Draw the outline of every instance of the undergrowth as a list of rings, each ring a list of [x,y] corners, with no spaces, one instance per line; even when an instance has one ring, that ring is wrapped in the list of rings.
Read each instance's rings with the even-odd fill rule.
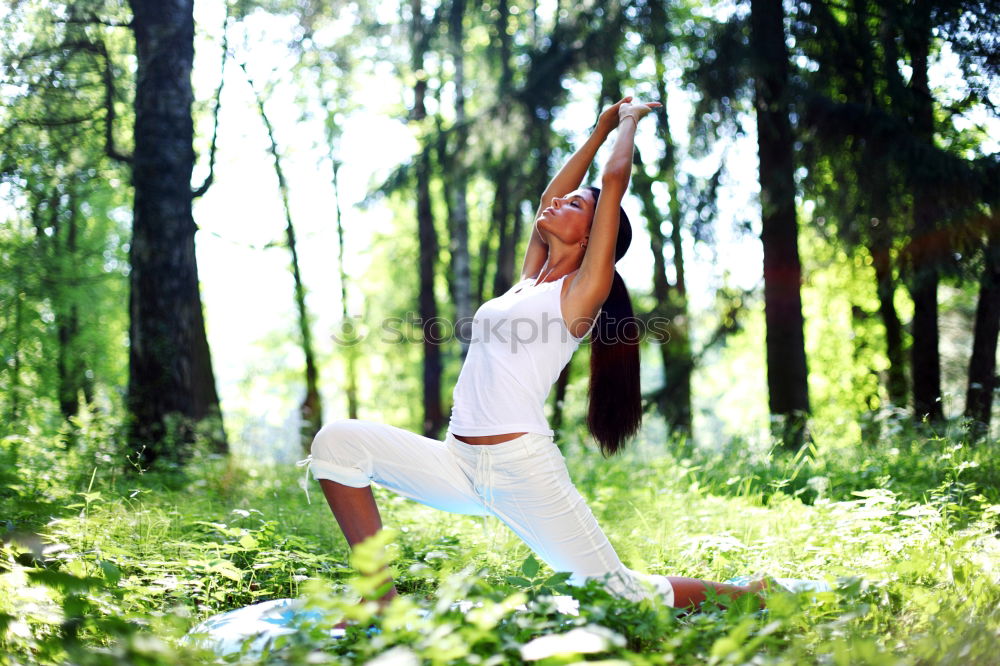
[[[525,545],[499,522],[438,512],[377,488],[385,526],[381,541],[351,555],[316,487],[309,502],[299,486],[301,470],[199,454],[183,469],[129,473],[108,427],[96,422],[86,424],[67,447],[65,436],[29,431],[6,436],[0,445],[0,504],[6,532],[0,558],[0,659],[9,664],[178,664],[211,662],[213,657],[180,638],[197,622],[216,613],[270,599],[297,597],[329,612],[330,624],[346,614],[358,621],[343,639],[333,639],[323,621],[273,643],[259,663],[379,663],[561,664],[601,658],[605,663],[854,664],[995,663],[1000,627],[997,444],[969,445],[959,429],[938,433],[903,428],[862,450],[815,445],[800,452],[746,452],[737,443],[714,453],[651,454],[647,447],[608,461],[577,447],[565,451],[572,476],[626,564],[641,571],[718,580],[755,573],[827,580],[834,591],[770,596],[766,613],[707,601],[697,613],[612,598],[598,586],[569,587],[557,573],[538,566]],[[355,601],[376,579],[387,557],[402,596],[381,616]],[[578,616],[558,612],[551,594],[571,594],[581,605]],[[455,610],[455,600],[476,603],[474,610]]]

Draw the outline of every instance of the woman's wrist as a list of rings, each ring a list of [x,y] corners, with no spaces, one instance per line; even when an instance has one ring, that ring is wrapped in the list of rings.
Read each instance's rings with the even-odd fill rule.
[[[591,138],[598,141],[599,143],[603,143],[610,135],[613,128],[606,127],[599,122],[595,125],[590,137]]]
[[[619,129],[623,128],[622,127],[622,123],[627,119],[631,119],[635,122],[635,127],[637,127],[639,119],[636,114],[629,113],[625,113],[620,117],[619,122]]]

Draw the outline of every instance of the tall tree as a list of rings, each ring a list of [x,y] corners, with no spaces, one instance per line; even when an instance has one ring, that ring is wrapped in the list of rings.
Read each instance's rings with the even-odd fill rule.
[[[197,424],[204,421],[211,427],[207,433],[220,451],[226,446],[203,315],[195,254],[191,178],[194,163],[191,78],[194,33],[193,0],[164,3],[157,0],[131,0],[137,60],[132,178],[135,192],[132,242],[130,248],[130,364],[127,403],[130,416],[130,442],[142,462],[148,464],[160,458],[183,459],[187,445],[194,441]]]
[[[965,416],[973,420],[973,436],[980,437],[989,435],[992,412],[1000,384],[996,369],[996,358],[1000,328],[1000,203],[1000,160],[995,154],[987,161],[986,176],[982,180],[986,196],[980,197],[988,205],[987,212],[977,211],[985,229],[975,241],[981,246],[982,265],[967,388]],[[953,3],[939,16],[938,33],[959,57],[959,66],[969,90],[968,99],[976,100],[982,106],[996,110],[988,100],[1000,76],[1000,60],[997,56],[996,42],[1000,29],[1000,0],[960,0]]]
[[[333,337],[337,342],[337,351],[344,363],[344,371],[338,374],[338,393],[345,396],[348,418],[359,418],[360,405],[358,381],[358,365],[362,350],[351,317],[348,294],[352,289],[346,266],[346,229],[341,198],[341,185],[343,120],[365,103],[356,96],[357,83],[355,77],[360,61],[365,60],[364,47],[375,39],[380,30],[366,14],[370,8],[363,3],[357,6],[356,28],[348,36],[327,29],[331,23],[341,20],[345,8],[339,3],[324,3],[288,9],[298,21],[303,37],[289,45],[297,63],[292,72],[304,90],[311,90],[313,94],[301,98],[303,118],[313,114],[312,103],[318,104],[324,128],[323,136],[315,138],[317,151],[325,156],[323,166],[330,165],[333,194],[332,219],[337,235],[337,270],[340,289],[341,315],[337,332]],[[303,406],[319,404],[315,355],[310,341],[307,359],[307,394]],[[310,429],[321,426],[322,418],[317,409],[310,407]],[[301,322],[307,319],[304,302],[299,308]],[[241,8],[245,16],[253,5],[247,3]],[[272,12],[275,7],[262,3]]]
[[[468,179],[466,164],[469,134],[469,122],[466,116],[464,23],[466,14],[466,0],[451,0],[448,16],[449,53],[454,67],[455,108],[454,145],[444,165],[448,171],[441,176],[448,186],[448,216],[451,235],[449,242],[451,261],[453,293],[455,308],[456,323],[470,322],[473,315],[471,273],[469,248]],[[457,330],[463,360],[468,353],[469,341],[467,330]]]
[[[410,118],[417,129],[419,146],[416,161],[416,209],[419,245],[419,315],[421,319],[423,352],[423,433],[427,436],[436,437],[445,423],[441,397],[442,362],[440,345],[441,333],[437,328],[438,312],[434,286],[439,244],[433,216],[430,187],[432,173],[431,154],[433,147],[426,124],[427,114],[425,103],[428,85],[424,62],[431,35],[429,23],[423,15],[423,0],[410,0],[410,35],[412,54],[411,68],[415,79],[413,94],[414,100]]]
[[[59,397],[60,409],[64,417],[68,419],[77,414],[81,393],[87,405],[93,402],[93,381],[88,377],[85,357],[79,343],[81,329],[79,312],[80,304],[76,299],[66,299],[56,313],[57,334],[59,342],[58,355]],[[79,208],[80,200],[75,184],[71,178],[67,184],[68,190],[66,197],[64,221],[65,230],[60,234],[60,228],[64,225],[56,222],[55,227],[57,236],[65,236],[60,250],[64,260],[79,258],[80,214]],[[53,217],[57,219],[57,211],[53,211]]]
[[[683,219],[678,168],[677,149],[668,116],[667,61],[671,39],[670,20],[667,3],[660,0],[644,2],[639,32],[645,47],[639,55],[651,54],[655,75],[656,100],[664,105],[653,110],[657,118],[657,134],[662,149],[652,172],[648,174],[637,149],[635,155],[638,167],[635,172],[635,189],[640,199],[654,258],[652,289],[656,305],[651,315],[666,317],[669,321],[669,340],[657,345],[663,368],[663,386],[651,396],[658,411],[666,420],[672,432],[691,434],[692,404],[691,381],[693,363],[688,326],[688,312],[682,232]],[[675,278],[673,285],[668,280],[664,255],[667,239],[661,230],[664,216],[670,225],[669,243]],[[652,187],[653,182],[666,183],[669,199],[665,216],[657,206]]]
[[[854,0],[845,33],[831,43],[825,43],[835,55],[831,57],[839,66],[839,72],[848,82],[844,87],[851,100],[862,105],[864,116],[883,118],[882,123],[872,123],[853,155],[852,171],[860,176],[855,184],[859,203],[856,214],[862,227],[855,235],[866,238],[868,250],[872,258],[880,316],[885,333],[885,346],[888,362],[886,377],[886,390],[891,403],[898,406],[906,406],[907,398],[906,368],[902,324],[895,306],[896,280],[893,267],[892,254],[894,237],[893,177],[897,170],[889,159],[885,123],[892,123],[891,117],[882,106],[878,73],[880,69],[874,39],[869,27],[879,9],[871,7],[866,0]],[[816,14],[822,17],[822,24],[839,33],[840,29],[826,3],[816,3]],[[835,123],[830,141],[844,145],[844,127]],[[823,48],[823,44],[816,44],[816,50]],[[889,27],[887,23],[882,26],[883,31]]]
[[[327,107],[327,143],[330,156],[334,194],[334,211],[338,242],[338,254],[337,258],[338,274],[341,290],[341,301],[342,333],[346,336],[350,333],[349,326],[348,291],[349,283],[345,261],[345,231],[341,207],[339,174],[342,164],[337,149],[339,142],[339,129],[336,124],[335,112]],[[353,419],[359,418],[358,378],[358,347],[353,340],[345,340],[343,347],[343,354],[345,361],[345,380],[344,391],[347,401],[347,417]]]
[[[495,196],[492,206],[492,227],[498,238],[498,244],[493,285],[493,296],[497,297],[508,291],[513,284],[514,262],[517,240],[516,190],[514,162],[519,149],[514,136],[502,135],[496,158],[496,170],[493,176],[495,187]],[[513,105],[506,101],[515,99],[512,62],[512,37],[510,28],[511,14],[508,0],[498,0],[494,14],[493,35],[496,45],[496,56],[499,67],[499,79],[497,85],[497,96],[500,101],[498,113],[500,127],[504,129],[511,127]],[[534,162],[544,165],[547,160],[539,156]]]
[[[895,240],[905,234],[900,228],[902,203],[898,194],[901,169],[895,161],[892,148],[898,134],[908,130],[908,121],[896,117],[886,102],[898,96],[896,35],[891,29],[891,23],[881,16],[884,10],[871,0],[853,0],[850,12],[839,12],[823,1],[811,3],[792,25],[799,51],[819,66],[806,77],[806,113],[802,114],[805,148],[803,152],[808,174],[803,184],[820,203],[814,217],[835,221],[836,233],[849,253],[865,246],[871,257],[888,364],[885,375],[885,389],[891,405],[906,406],[908,399],[903,325],[894,303],[897,290]]]
[[[998,342],[1000,331],[1000,218],[995,211],[988,220],[989,227],[983,254],[984,265],[982,270],[979,294],[975,320],[972,352],[969,363],[965,416],[973,421],[973,434],[977,439],[986,436],[989,432],[995,393],[999,387],[996,362]]]
[[[911,368],[915,416],[933,421],[944,419],[942,400],[939,343],[938,306],[939,264],[948,251],[942,235],[937,232],[941,223],[941,211],[936,200],[940,195],[926,172],[916,174],[909,180],[913,185],[912,224],[911,239],[907,249],[910,277],[908,285],[914,308],[912,326]],[[916,0],[902,23],[903,41],[909,52],[912,71],[909,84],[909,110],[913,133],[918,140],[931,148],[934,144],[934,101],[929,88],[929,65],[931,42],[931,19],[932,3],[928,0]]]
[[[804,442],[806,416],[809,412],[808,375],[804,342],[800,287],[802,274],[797,241],[798,232],[795,205],[793,137],[789,114],[788,56],[783,23],[784,13],[781,0],[752,0],[750,21],[753,65],[755,77],[755,104],[757,120],[762,228],[761,237],[764,256],[764,290],[766,329],[767,373],[770,412],[783,420],[781,439],[786,446],[796,448]]]
[[[293,278],[294,294],[300,343],[303,351],[305,366],[304,376],[306,389],[304,397],[300,405],[300,446],[308,451],[313,440],[323,424],[322,404],[318,384],[318,371],[308,310],[306,303],[306,288],[301,274],[296,233],[291,211],[289,186],[282,167],[281,155],[277,142],[273,125],[266,111],[264,94],[258,90],[245,64],[240,62],[240,66],[255,97],[260,115],[268,136],[270,153],[273,159],[278,189],[285,217],[285,243],[290,255],[290,268]]]
[[[865,140],[861,164],[868,165],[871,176],[867,189],[870,217],[868,244],[873,263],[879,307],[879,315],[885,331],[885,345],[888,362],[886,388],[890,403],[901,407],[907,404],[906,366],[902,324],[895,306],[895,299],[897,283],[893,269],[892,250],[895,236],[892,194],[893,181],[890,175],[896,171],[890,160],[885,131],[878,131],[879,123]],[[881,109],[878,92],[879,68],[873,38],[868,29],[872,11],[864,0],[856,0],[853,20],[855,40],[860,49],[861,71],[859,90],[866,114],[876,115]],[[887,122],[892,114],[882,112],[881,117]]]
[[[906,404],[901,322],[893,304],[895,281],[892,254],[897,237],[902,243],[898,264],[915,300],[913,362],[915,411],[918,418],[941,419],[940,380],[937,323],[937,284],[945,270],[960,278],[962,265],[981,255],[982,237],[975,222],[996,199],[995,161],[988,158],[967,159],[977,139],[954,129],[947,118],[976,101],[976,92],[941,114],[942,122],[935,121],[936,105],[928,86],[928,66],[934,44],[932,26],[963,24],[963,16],[974,9],[959,1],[909,7],[893,0],[853,0],[851,14],[822,2],[812,3],[796,33],[808,57],[820,65],[810,78],[803,124],[822,144],[822,159],[827,160],[827,169],[840,174],[836,181],[823,174],[808,181],[811,188],[826,180],[822,195],[837,202],[830,211],[839,218],[838,229],[852,248],[865,238],[873,261],[890,365],[887,384],[890,400],[897,405]],[[951,34],[951,43],[978,58],[981,36],[974,31],[962,31],[961,39]],[[899,66],[905,56],[913,71],[907,84]],[[896,221],[906,213],[913,218],[908,230]],[[934,136],[939,132],[947,136],[948,146],[939,146]],[[979,75],[965,72],[971,82]]]

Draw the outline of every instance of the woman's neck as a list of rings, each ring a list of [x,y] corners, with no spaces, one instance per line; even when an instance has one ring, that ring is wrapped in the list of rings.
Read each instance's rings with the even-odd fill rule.
[[[541,268],[537,277],[533,284],[537,285],[546,282],[554,281],[579,269],[582,262],[582,252],[575,252],[571,251],[564,253],[560,253],[556,250],[550,248],[550,254]]]

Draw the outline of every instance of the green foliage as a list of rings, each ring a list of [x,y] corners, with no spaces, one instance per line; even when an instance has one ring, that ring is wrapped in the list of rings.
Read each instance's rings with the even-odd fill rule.
[[[127,346],[128,207],[131,201],[127,172],[108,158],[103,121],[111,117],[106,106],[111,103],[121,122],[129,117],[120,95],[133,84],[125,66],[132,48],[128,32],[83,19],[99,14],[111,23],[120,19],[125,3],[98,0],[54,8],[49,2],[18,2],[0,16],[0,55],[3,89],[0,105],[0,192],[3,196],[0,243],[0,353],[5,371],[0,374],[0,389],[5,421],[57,425],[79,411],[79,402],[110,415],[119,397],[115,390],[127,380]]]
[[[0,647],[12,663],[205,663],[211,657],[180,638],[197,621],[215,613],[273,598],[301,597],[324,618],[272,643],[256,663],[361,663],[380,656],[418,663],[572,663],[584,658],[619,663],[989,663],[1000,619],[1000,587],[994,577],[1000,560],[995,450],[964,447],[959,432],[920,439],[906,427],[887,435],[886,450],[872,449],[867,473],[846,456],[772,454],[757,464],[732,448],[723,459],[674,459],[644,445],[608,462],[582,450],[567,456],[574,479],[625,561],[637,570],[718,580],[763,570],[770,575],[825,579],[835,585],[833,592],[770,595],[765,613],[747,604],[717,605],[711,597],[693,614],[651,601],[636,603],[611,597],[595,580],[583,587],[568,586],[566,574],[548,570],[501,523],[437,512],[380,489],[376,491],[387,529],[349,554],[325,505],[304,501],[296,469],[238,465],[235,461],[204,455],[181,473],[123,476],[105,426],[91,421],[76,446],[68,451],[55,433],[6,437],[0,446],[4,472],[0,512],[9,518],[0,560]],[[391,572],[401,593],[383,612],[356,599],[380,592]],[[580,614],[569,614],[553,601],[556,594],[573,596]],[[332,639],[328,631],[343,618],[350,621],[345,639]]]
[[[736,494],[766,504],[772,497],[790,495],[812,504],[819,500],[851,500],[855,494],[876,487],[896,495],[900,500],[927,504],[935,507],[960,524],[989,513],[989,507],[1000,504],[1000,471],[995,462],[1000,454],[1000,442],[993,440],[977,443],[970,438],[971,424],[963,420],[947,423],[937,432],[925,425],[915,425],[896,409],[874,411],[864,419],[861,427],[871,435],[871,442],[862,443],[852,439],[842,421],[814,425],[812,444],[794,454],[771,448],[762,449],[751,445],[744,439],[734,438],[717,449],[688,451],[685,463],[690,475],[709,491],[729,495]]]

